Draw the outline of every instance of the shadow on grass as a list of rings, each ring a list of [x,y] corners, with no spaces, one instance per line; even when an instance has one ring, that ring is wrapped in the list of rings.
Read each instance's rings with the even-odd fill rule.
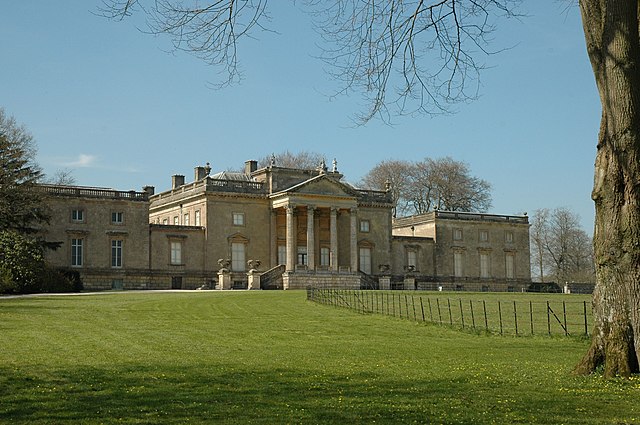
[[[549,394],[541,387],[539,392],[521,389],[495,379],[484,382],[446,379],[389,381],[374,373],[351,375],[341,374],[337,371],[312,374],[287,369],[269,370],[247,370],[230,364],[224,371],[203,364],[201,368],[173,366],[158,368],[128,366],[110,370],[96,368],[69,370],[36,370],[22,371],[4,367],[0,369],[0,423],[58,424],[71,423],[328,423],[553,423],[599,423],[596,404],[592,403],[593,414],[584,411],[584,401],[572,394]]]

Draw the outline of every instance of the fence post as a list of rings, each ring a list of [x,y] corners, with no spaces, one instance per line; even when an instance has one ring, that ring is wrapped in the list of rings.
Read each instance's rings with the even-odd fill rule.
[[[451,309],[450,300],[451,299],[447,298],[448,310],[449,311],[450,323],[451,327],[453,325],[452,318],[452,314]]]
[[[500,332],[501,336],[503,333],[502,315],[501,312],[501,303],[499,300],[498,303],[499,316]]]
[[[417,321],[416,315],[415,302],[415,298],[413,294],[412,295],[412,305],[414,317],[414,321]]]
[[[439,323],[442,325],[441,311],[440,308],[439,298],[436,298],[437,304],[438,313],[439,319]]]
[[[533,316],[532,305],[532,301],[529,301],[530,311],[530,321],[531,331],[531,335],[534,335],[534,329]]]
[[[425,318],[423,302],[421,295],[420,298],[420,303],[422,315],[422,319],[424,323],[425,322]]]
[[[391,296],[392,294],[392,301],[393,307],[392,311],[393,313],[393,317],[395,317],[395,294],[392,293]]]
[[[484,316],[485,328],[487,332],[488,330],[488,324],[487,315],[486,304],[485,300],[483,300],[483,304]]]
[[[546,304],[547,310],[547,314],[548,330],[548,334],[551,335],[550,322],[550,310],[549,301],[547,301]]]
[[[513,303],[514,311],[515,331],[517,337],[518,335],[518,327],[517,312],[516,301],[514,299]]]
[[[464,317],[463,311],[462,302],[461,298],[459,298],[459,302],[461,317],[462,328],[464,329],[465,328]]]
[[[587,314],[586,301],[583,301],[583,306],[584,320],[585,336],[588,336],[588,329]]]
[[[472,327],[475,331],[476,328],[475,325],[475,321],[473,307],[472,301],[471,299],[469,300],[471,316],[472,320]]]
[[[409,319],[410,319],[409,314],[408,303],[408,299],[406,293],[405,296],[405,305],[406,309],[405,310],[406,318]]]
[[[565,336],[569,335],[568,330],[567,324],[566,305],[565,301],[563,299],[563,313],[564,319],[563,317],[564,322]]]

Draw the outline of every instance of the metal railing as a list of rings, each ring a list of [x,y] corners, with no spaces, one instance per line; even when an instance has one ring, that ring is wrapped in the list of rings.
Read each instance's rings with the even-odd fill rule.
[[[475,298],[456,298],[418,294],[404,291],[377,291],[313,288],[307,288],[307,299],[322,304],[349,309],[365,314],[381,314],[414,321],[424,322],[504,335],[547,335],[588,336],[592,325],[592,313],[586,301],[550,300],[543,301],[521,300],[487,300]]]

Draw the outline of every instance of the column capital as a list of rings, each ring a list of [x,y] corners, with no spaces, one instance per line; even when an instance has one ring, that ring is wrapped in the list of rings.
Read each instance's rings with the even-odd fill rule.
[[[296,205],[294,204],[287,204],[285,207],[286,212],[289,213],[293,213],[295,211]]]
[[[310,212],[312,212],[318,208],[314,205],[307,205],[307,210]]]

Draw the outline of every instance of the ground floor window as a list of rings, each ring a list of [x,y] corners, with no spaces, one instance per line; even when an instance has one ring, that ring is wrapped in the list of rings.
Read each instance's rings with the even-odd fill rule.
[[[123,280],[121,279],[113,279],[112,282],[112,289],[117,290],[122,290],[124,287]]]
[[[489,278],[490,276],[490,269],[489,254],[485,253],[481,253],[480,256],[480,277],[483,278]]]
[[[76,239],[75,238],[71,240],[71,266],[80,267],[83,265],[83,255],[84,239],[80,238]]]
[[[463,253],[461,252],[454,252],[454,276],[457,277],[463,277]]]
[[[320,250],[320,266],[324,267],[328,267],[330,264],[330,249],[327,247],[321,247]]]
[[[515,259],[513,254],[509,252],[506,256],[506,278],[509,279],[514,279],[515,277]]]
[[[297,264],[300,265],[308,265],[307,251],[307,247],[298,247],[297,260]]]
[[[182,243],[179,241],[173,241],[171,242],[170,243],[170,250],[171,264],[176,265],[182,264],[182,259],[181,255],[182,249]]]
[[[238,272],[242,272],[246,271],[246,265],[245,244],[241,243],[233,242],[231,248],[232,266],[232,270]]]
[[[111,267],[118,268],[122,267],[123,245],[123,240],[111,240]]]
[[[360,271],[361,271],[367,274],[371,274],[371,249],[366,247],[362,247],[359,249]]]

